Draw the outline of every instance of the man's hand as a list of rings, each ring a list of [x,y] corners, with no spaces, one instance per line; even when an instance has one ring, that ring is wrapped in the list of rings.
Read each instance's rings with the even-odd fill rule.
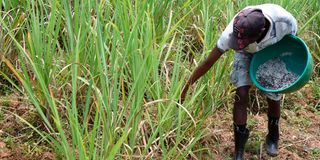
[[[180,103],[182,104],[184,102],[186,94],[189,88],[188,82],[183,88],[182,92],[180,96]]]
[[[183,103],[185,99],[185,97],[190,85],[191,85],[207,72],[217,60],[218,59],[219,59],[222,54],[216,46],[211,52],[207,58],[195,69],[184,87],[181,94],[180,98],[180,102]]]

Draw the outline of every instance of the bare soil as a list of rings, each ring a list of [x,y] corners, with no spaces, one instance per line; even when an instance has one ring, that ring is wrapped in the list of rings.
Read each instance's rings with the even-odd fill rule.
[[[31,123],[35,126],[40,126],[41,121],[37,116],[36,112],[32,106],[26,102],[25,98],[17,94],[12,94],[8,96],[1,96],[0,103],[0,160],[32,160],[36,159],[41,160],[52,160],[56,159],[56,157],[47,146],[49,146],[42,141],[41,137],[25,124],[20,121],[15,115],[15,114],[21,117]]]
[[[276,157],[271,157],[267,155],[265,148],[265,137],[267,134],[267,124],[268,124],[266,112],[267,112],[267,107],[265,103],[255,104],[250,107],[248,117],[247,126],[251,132],[246,147],[245,158],[254,160],[257,159],[263,159],[261,160],[270,159],[281,160],[285,159],[296,160],[313,160],[320,159],[320,109],[314,105],[319,105],[319,101],[312,93],[311,88],[306,87],[296,93],[287,94],[284,100],[281,113],[280,126],[280,138],[279,155]],[[207,146],[212,154],[206,154],[204,159],[232,159],[234,146],[232,111],[232,106],[225,108],[221,108],[214,113],[208,120],[206,124],[207,131],[208,131],[202,143]],[[262,97],[258,97],[260,102],[264,100]]]

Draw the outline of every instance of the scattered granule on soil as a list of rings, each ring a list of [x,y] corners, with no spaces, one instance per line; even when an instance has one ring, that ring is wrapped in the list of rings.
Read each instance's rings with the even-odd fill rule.
[[[264,87],[268,89],[279,89],[287,87],[298,79],[298,75],[297,75],[293,72],[287,70],[286,65],[280,58],[275,58],[270,60],[259,66],[257,71],[256,73],[256,77],[259,83]]]

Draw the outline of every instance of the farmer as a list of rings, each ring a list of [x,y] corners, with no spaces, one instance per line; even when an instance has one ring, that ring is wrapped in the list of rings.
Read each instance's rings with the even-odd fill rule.
[[[297,31],[297,23],[295,18],[287,11],[278,5],[272,4],[261,4],[263,5],[248,6],[235,15],[235,16],[222,33],[215,47],[208,56],[193,72],[183,89],[181,96],[181,102],[184,101],[188,88],[191,85],[207,72],[222,54],[231,48],[235,51],[234,58],[234,63],[233,70],[231,74],[231,80],[237,88],[236,91],[233,111],[234,131],[235,149],[234,158],[238,160],[243,159],[244,155],[244,148],[249,136],[249,131],[246,127],[247,115],[247,109],[249,102],[249,90],[252,83],[249,77],[248,71],[250,62],[254,53],[263,49],[268,46],[276,43],[282,39],[286,35],[291,34],[295,35]],[[268,110],[268,133],[266,137],[266,145],[267,153],[271,156],[277,156],[279,151],[278,149],[279,133],[280,103],[282,95],[275,93],[263,93],[267,96]]]

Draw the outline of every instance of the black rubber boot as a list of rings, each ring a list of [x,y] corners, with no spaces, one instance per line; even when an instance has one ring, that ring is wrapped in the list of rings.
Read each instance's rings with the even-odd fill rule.
[[[234,159],[237,160],[244,160],[244,151],[245,145],[248,139],[249,135],[249,131],[248,129],[244,127],[245,128],[241,129],[235,124],[234,125],[234,132],[235,144],[235,148]]]
[[[277,156],[279,152],[278,148],[279,134],[279,117],[276,117],[278,118],[268,116],[268,128],[269,132],[267,136],[266,137],[266,147],[268,155],[269,155],[273,157]]]

